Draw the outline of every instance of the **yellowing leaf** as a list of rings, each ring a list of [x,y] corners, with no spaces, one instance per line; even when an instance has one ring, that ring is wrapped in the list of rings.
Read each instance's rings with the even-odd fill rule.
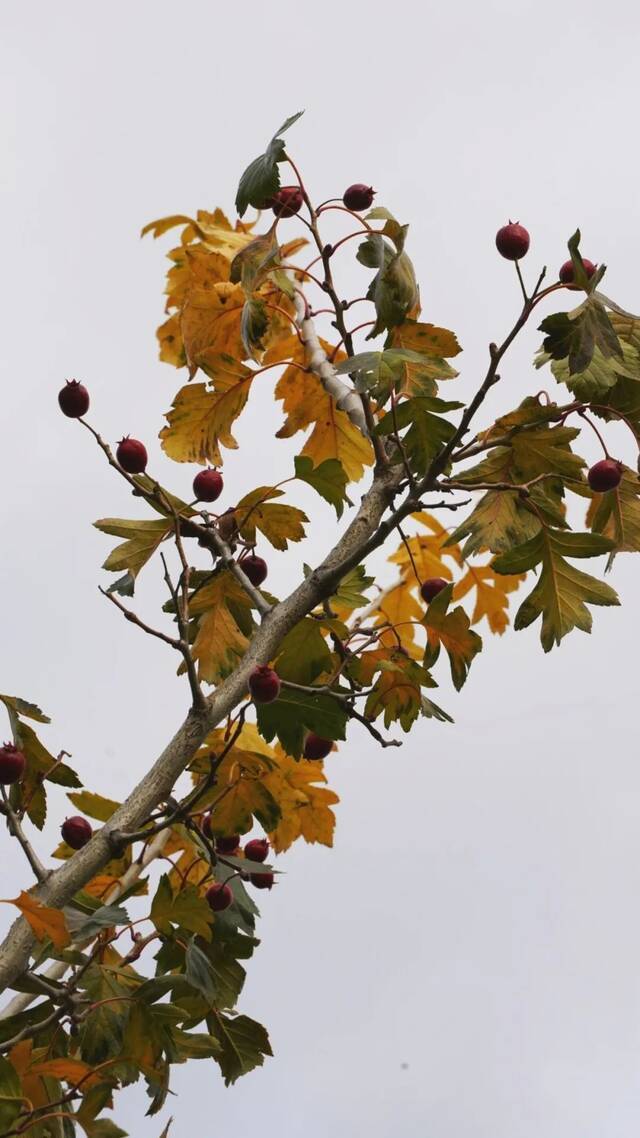
[[[248,605],[247,595],[229,571],[225,570],[217,575],[196,594],[191,606],[191,616],[199,618],[196,636],[192,648],[192,655],[198,666],[199,677],[207,683],[216,683],[231,672],[246,651],[249,642],[229,608],[228,602],[246,609]]]
[[[103,564],[103,568],[113,571],[125,571],[135,578],[162,542],[173,529],[173,523],[171,519],[135,520],[107,518],[96,521],[94,525],[100,532],[127,539],[111,552]]]
[[[67,1057],[63,1057],[36,1063],[30,1068],[30,1074],[49,1077],[61,1080],[73,1085],[81,1084],[84,1090],[104,1082],[109,1074],[100,1072],[95,1073],[92,1067],[80,1060]]]
[[[275,487],[259,487],[242,498],[235,508],[240,535],[252,545],[256,540],[256,530],[260,530],[270,543],[279,550],[286,550],[289,541],[296,542],[302,540],[305,535],[303,523],[309,521],[304,512],[294,507],[282,504],[274,504],[269,500],[283,496],[283,492]]]
[[[482,647],[482,641],[479,635],[471,630],[469,617],[461,606],[447,612],[451,593],[450,587],[441,591],[429,605],[423,621],[427,630],[428,644],[425,662],[430,667],[437,659],[442,645],[445,649],[449,657],[452,679],[457,691],[461,688],[467,677],[472,660]]]
[[[234,285],[228,282],[220,282],[207,289],[197,285],[190,289],[182,311],[181,328],[187,360],[192,375],[198,369],[200,355],[211,352],[228,354],[241,360],[245,354],[241,334],[241,322],[245,296],[241,285]]]
[[[297,761],[288,756],[278,748],[278,767],[265,775],[264,784],[278,803],[282,815],[279,823],[269,834],[275,852],[279,853],[289,848],[297,838],[302,837],[309,843],[319,843],[329,847],[333,845],[333,834],[335,826],[335,815],[331,809],[339,800],[338,796],[324,785],[319,786],[314,784],[327,782],[320,762],[301,759]]]
[[[621,481],[617,487],[603,494],[595,494],[590,505],[587,517],[587,523],[593,531],[609,538],[615,543],[610,559],[618,552],[632,552],[640,550],[640,480],[637,473],[626,468]]]
[[[413,592],[417,584],[415,577],[411,576],[404,579],[393,589],[384,596],[373,617],[374,624],[378,626],[388,622],[395,630],[395,634],[390,630],[381,633],[380,642],[390,649],[400,641],[401,646],[411,655],[417,655],[418,651],[415,641],[416,623],[422,621],[423,609],[416,599]]]
[[[372,683],[374,675],[378,673],[365,705],[365,716],[373,721],[384,711],[384,722],[386,727],[398,720],[404,731],[409,731],[421,710],[421,687],[435,687],[435,682],[426,670],[403,652],[391,647],[378,649],[364,653],[361,659],[361,679],[367,683]]]
[[[28,922],[36,938],[41,941],[47,937],[51,940],[55,947],[59,949],[66,947],[71,940],[65,921],[63,912],[46,907],[32,895],[23,890],[17,898],[5,902],[16,906]]]
[[[337,459],[342,465],[349,481],[358,481],[362,477],[365,466],[373,464],[373,451],[368,441],[352,423],[344,412],[338,410],[333,400],[313,373],[300,371],[299,367],[289,366],[278,382],[275,390],[276,398],[281,399],[287,417],[283,426],[277,433],[278,437],[287,438],[313,425],[313,429],[302,449],[302,454],[310,457],[316,467],[328,459]],[[290,358],[299,363],[304,364],[304,356],[296,337],[281,343],[275,358]],[[265,362],[273,362],[273,353],[266,353]],[[320,341],[329,354],[332,350],[330,345]],[[344,358],[344,354],[339,354],[336,359]]]
[[[458,565],[462,565],[462,557],[458,545],[450,544],[450,534],[437,520],[426,512],[415,515],[415,520],[433,532],[427,534],[422,533],[408,538],[411,555],[403,542],[389,559],[398,566],[402,575],[411,581],[415,581],[415,576],[412,558],[421,582],[430,577],[439,576],[448,580],[452,579],[452,571],[443,558],[448,557]]]
[[[476,589],[475,605],[471,620],[474,625],[486,616],[492,632],[502,635],[509,623],[507,611],[509,605],[508,594],[516,590],[526,577],[526,573],[512,576],[497,575],[491,566],[474,566],[467,563],[465,575],[454,586],[453,599],[460,600],[472,590]]]
[[[141,230],[141,238],[151,231],[154,238],[158,238],[170,229],[180,225],[191,225],[195,227],[196,225],[192,218],[185,215],[178,214],[173,215],[147,223]]]
[[[179,462],[195,462],[222,465],[220,444],[232,450],[238,447],[230,429],[246,405],[254,375],[250,369],[228,356],[206,354],[203,363],[208,374],[213,375],[213,385],[199,383],[186,385],[179,390],[167,415],[168,425],[160,432],[163,448],[170,458]]]
[[[446,329],[440,328],[428,323],[422,323],[411,320],[407,320],[394,329],[392,334],[394,346],[437,357],[454,357],[462,351],[454,333]]]

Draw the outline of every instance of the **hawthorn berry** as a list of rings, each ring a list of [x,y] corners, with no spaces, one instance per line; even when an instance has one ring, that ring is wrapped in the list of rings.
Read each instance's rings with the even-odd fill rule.
[[[142,442],[126,435],[118,444],[116,452],[116,458],[123,470],[130,474],[139,474],[145,471],[148,459],[146,448]]]
[[[26,759],[24,753],[10,743],[6,743],[0,749],[0,783],[6,785],[14,783],[20,780],[24,772],[26,764]]]
[[[240,842],[240,835],[235,834],[227,836],[218,837],[215,842],[216,851],[221,854],[232,854],[238,849]]]
[[[305,740],[303,753],[305,758],[309,760],[321,760],[328,756],[333,748],[333,741],[321,737],[313,732],[309,732]]]
[[[275,671],[268,666],[258,666],[250,673],[248,684],[250,692],[256,703],[270,703],[277,699],[280,693],[281,685],[279,677]]]
[[[78,850],[85,846],[91,838],[93,832],[92,827],[88,820],[81,816],[72,816],[64,821],[61,828],[61,834],[64,841],[74,850]]]
[[[244,846],[244,854],[250,861],[259,862],[264,862],[268,856],[270,845],[267,839],[252,839]]]
[[[372,204],[375,193],[372,187],[361,183],[357,183],[348,187],[343,196],[343,202],[347,209],[358,212],[368,209]]]
[[[89,394],[86,388],[79,382],[74,379],[66,382],[64,387],[60,391],[58,395],[58,401],[61,411],[68,417],[75,418],[79,418],[85,415],[89,408],[90,402]]]
[[[605,492],[615,488],[619,485],[622,477],[623,469],[622,465],[615,460],[608,458],[595,463],[589,470],[587,477],[591,489],[597,492]]]
[[[219,883],[213,883],[207,890],[205,894],[205,898],[211,909],[215,912],[220,912],[226,910],[233,902],[233,895],[231,889],[227,884]]]
[[[422,597],[425,602],[429,603],[446,587],[448,583],[444,578],[437,577],[428,578],[422,583],[420,591]]]
[[[239,566],[252,584],[256,587],[260,586],[264,581],[268,574],[268,567],[266,561],[253,553],[240,561]]]
[[[271,889],[273,886],[275,878],[273,872],[266,872],[264,873],[250,873],[249,878],[250,882],[258,889]]]
[[[507,225],[498,230],[495,240],[498,251],[504,258],[514,261],[521,259],[528,251],[530,243],[530,236],[527,230],[517,222],[515,223],[510,221]]]
[[[570,284],[574,281],[575,273],[573,262],[568,259],[561,267],[559,271],[559,279],[564,284]],[[596,270],[596,265],[587,259],[583,259],[583,265],[588,278],[592,277]]]
[[[299,186],[294,185],[282,187],[270,200],[270,204],[276,217],[279,218],[286,218],[291,217],[298,213],[303,203],[303,196]]]
[[[209,502],[215,501],[221,494],[223,487],[223,479],[221,474],[217,470],[210,468],[201,471],[194,477],[193,484],[193,492],[196,499],[200,501]]]

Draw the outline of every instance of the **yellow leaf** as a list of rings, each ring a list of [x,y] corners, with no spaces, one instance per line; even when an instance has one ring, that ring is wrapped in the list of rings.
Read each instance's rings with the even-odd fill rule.
[[[207,683],[216,683],[231,672],[246,651],[249,641],[227,606],[227,602],[247,608],[248,600],[244,591],[229,571],[225,570],[216,576],[196,594],[191,606],[191,616],[199,617],[197,633],[192,648],[192,655],[198,666],[199,677]]]
[[[184,386],[179,390],[167,415],[168,424],[160,433],[163,448],[169,457],[179,462],[196,462],[222,465],[220,444],[230,449],[237,449],[237,443],[231,432],[231,427],[244,408],[251,388],[254,372],[229,356],[221,355],[218,360],[227,361],[226,366],[214,365],[210,356],[206,371],[216,370],[211,389],[207,384],[199,383]]]
[[[303,511],[288,505],[271,503],[269,499],[283,496],[283,492],[275,487],[258,487],[240,500],[235,508],[239,531],[244,540],[254,545],[256,539],[256,530],[260,530],[267,539],[276,549],[287,550],[288,541],[296,542],[302,540],[305,535],[303,523],[309,521]]]
[[[103,568],[113,571],[128,571],[134,579],[162,542],[173,529],[173,522],[167,519],[149,520],[135,520],[107,518],[98,520],[94,524],[101,532],[126,539],[111,552],[103,564]]]
[[[509,624],[507,610],[509,605],[508,594],[516,590],[526,578],[526,574],[512,575],[500,575],[495,573],[491,566],[473,566],[467,562],[466,574],[455,584],[452,597],[458,601],[468,594],[472,589],[476,589],[475,605],[472,617],[472,624],[478,623],[485,616],[492,632],[502,635]]]
[[[65,948],[71,941],[62,912],[45,906],[29,893],[22,891],[18,898],[4,901],[16,906],[28,922],[34,934],[39,941],[48,937],[57,949]]]
[[[423,616],[423,608],[412,594],[417,585],[415,577],[407,577],[384,597],[374,616],[374,623],[378,626],[387,622],[395,627],[396,635],[390,629],[382,633],[380,642],[390,649],[397,645],[399,640],[401,645],[410,655],[417,656],[421,654],[415,643],[416,622],[420,622]]]
[[[462,351],[454,333],[446,329],[440,328],[428,323],[422,323],[411,320],[407,320],[393,330],[393,346],[402,348],[437,357],[454,357]]]
[[[30,1074],[55,1078],[73,1085],[82,1084],[83,1090],[104,1082],[107,1075],[94,1072],[92,1067],[80,1060],[69,1058],[57,1058],[34,1064],[30,1070]]]
[[[154,238],[158,238],[170,229],[179,225],[196,225],[192,218],[185,215],[173,215],[147,223],[141,230],[141,238],[151,231]]]
[[[176,367],[185,367],[187,362],[178,314],[174,313],[157,330],[156,335],[160,346],[159,357],[161,361],[169,363]]]
[[[188,365],[192,375],[199,367],[199,357],[206,352],[224,353],[242,359],[245,354],[241,334],[241,321],[245,295],[241,285],[234,285],[228,282],[218,282],[210,288],[195,286],[188,290],[181,316],[181,329]]]
[[[319,843],[329,847],[333,845],[333,835],[335,827],[335,815],[331,809],[339,800],[338,796],[325,786],[316,786],[327,782],[320,762],[304,760],[296,761],[279,750],[278,759],[278,768],[265,775],[264,782],[278,803],[282,814],[280,822],[269,834],[275,852],[279,853],[289,848],[297,838],[302,837],[307,843]]]

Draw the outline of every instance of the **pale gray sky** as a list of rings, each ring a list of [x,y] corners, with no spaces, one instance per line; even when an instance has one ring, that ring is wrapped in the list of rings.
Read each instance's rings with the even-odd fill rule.
[[[231,209],[238,175],[287,113],[307,108],[290,141],[317,199],[334,195],[351,181],[373,181],[382,202],[411,224],[410,249],[421,280],[424,318],[455,328],[464,347],[460,390],[469,393],[485,366],[486,344],[508,328],[519,301],[510,269],[494,252],[494,232],[511,215],[533,234],[527,270],[564,261],[566,237],[580,224],[585,255],[610,265],[605,291],[633,310],[639,228],[637,133],[638,7],[628,2],[506,2],[284,5],[149,2],[99,4],[4,0],[0,10],[4,334],[2,338],[3,638],[0,688],[38,701],[55,719],[47,741],[70,750],[90,788],[123,796],[179,722],[187,697],[164,651],[126,626],[96,592],[109,542],[90,527],[97,516],[130,514],[130,500],[84,435],[57,412],[56,393],[65,376],[78,375],[91,387],[94,419],[109,439],[129,431],[150,439],[153,469],[185,494],[194,470],[164,460],[152,439],[181,376],[156,360],[154,329],[161,316],[165,243],[138,242],[139,227],[150,218],[219,204]],[[281,861],[288,876],[263,902],[262,946],[251,965],[242,1008],[269,1026],[277,1058],[227,1091],[213,1067],[193,1062],[175,1075],[174,1136],[201,1133],[349,1138],[360,1130],[371,1138],[636,1138],[640,1100],[640,770],[637,747],[637,565],[625,555],[611,574],[625,608],[596,611],[592,638],[576,633],[545,659],[534,630],[489,641],[459,697],[444,683],[438,698],[457,718],[453,727],[422,723],[400,751],[382,752],[356,732],[328,767],[341,801],[335,850],[297,847]],[[271,440],[278,416],[264,396],[238,432],[245,449],[225,468],[228,484],[243,490],[283,475],[291,450]],[[538,339],[533,329],[510,359],[493,406],[505,408],[553,379],[535,375],[529,363]],[[320,524],[312,545],[272,560],[274,587],[283,592],[332,531],[331,513],[311,502]],[[137,1138],[156,1138],[166,1117],[141,1121],[145,1097],[134,1090],[121,1099],[119,1121]],[[0,896],[12,896],[27,876],[6,839],[0,869]],[[141,605],[151,614],[163,593],[153,570],[140,582]],[[42,851],[53,848],[66,802],[54,798]],[[627,438],[620,435],[621,457],[633,461]]]

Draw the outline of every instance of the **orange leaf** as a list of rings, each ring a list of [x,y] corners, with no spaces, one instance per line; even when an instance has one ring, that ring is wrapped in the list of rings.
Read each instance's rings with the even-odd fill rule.
[[[50,938],[56,948],[64,948],[72,941],[67,928],[63,913],[57,910],[46,907],[29,893],[22,891],[17,899],[4,899],[4,902],[16,905],[30,925],[37,939],[42,940],[46,937]]]
[[[68,1058],[58,1058],[35,1064],[30,1070],[30,1074],[52,1077],[74,1085],[81,1083],[85,1089],[105,1081],[100,1074],[96,1074],[91,1066],[79,1060]]]

